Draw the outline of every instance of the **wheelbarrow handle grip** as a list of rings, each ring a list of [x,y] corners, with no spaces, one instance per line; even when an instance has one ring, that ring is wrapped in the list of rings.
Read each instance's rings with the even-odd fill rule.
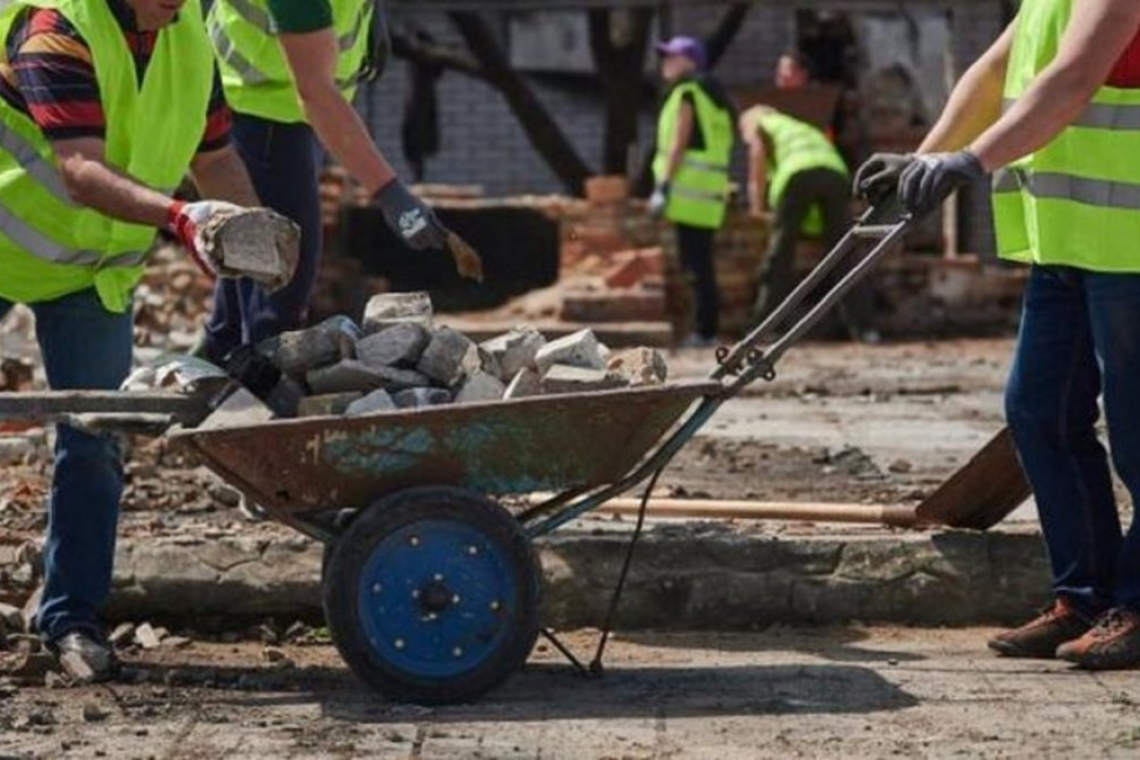
[[[720,357],[720,365],[711,375],[712,379],[720,381],[730,374],[741,372],[740,377],[725,390],[730,395],[760,377],[773,378],[775,365],[785,351],[801,339],[849,292],[859,284],[914,224],[914,217],[892,211],[893,223],[883,223],[884,209],[873,205],[862,214],[855,224],[825,257],[769,315],[750,333]],[[773,343],[768,342],[799,306],[818,288],[824,278],[850,257],[860,243],[872,240],[873,248],[846,275],[830,288]]]

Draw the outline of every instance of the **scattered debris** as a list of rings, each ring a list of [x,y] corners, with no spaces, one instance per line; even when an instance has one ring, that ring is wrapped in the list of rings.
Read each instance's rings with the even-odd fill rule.
[[[101,722],[110,717],[110,711],[95,703],[90,702],[83,704],[82,713],[82,719],[86,722]]]
[[[116,647],[121,647],[131,643],[134,639],[136,629],[134,624],[128,622],[124,622],[116,626],[112,631],[108,638],[109,642]]]
[[[659,385],[665,382],[668,376],[668,366],[660,352],[649,348],[637,348],[619,352],[610,359],[607,365],[608,370],[621,376],[633,387]]]
[[[144,649],[148,650],[158,648],[161,644],[161,637],[154,627],[149,623],[143,623],[138,625],[134,633],[135,642]]]

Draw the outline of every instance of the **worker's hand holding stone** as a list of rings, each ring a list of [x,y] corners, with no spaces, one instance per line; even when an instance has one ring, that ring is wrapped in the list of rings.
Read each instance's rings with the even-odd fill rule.
[[[218,216],[227,216],[242,212],[242,207],[227,202],[217,201],[202,201],[190,203],[175,200],[167,210],[167,228],[189,252],[200,269],[211,278],[218,278],[218,268],[214,261],[205,253],[206,247],[202,233],[208,222]]]
[[[899,180],[900,200],[904,209],[914,215],[919,216],[933,212],[959,187],[970,184],[985,177],[986,171],[977,156],[967,150],[951,153],[929,154],[915,156],[914,160],[905,170]]]
[[[658,218],[662,216],[668,203],[669,193],[669,187],[668,183],[662,183],[656,187],[648,202],[648,208],[651,215]]]
[[[372,200],[383,214],[388,225],[409,247],[415,250],[442,249],[446,247],[448,231],[440,222],[431,208],[413,194],[398,180],[394,180],[377,191]]]
[[[903,172],[913,161],[915,157],[910,154],[876,153],[858,169],[854,179],[854,195],[867,199],[876,204],[888,198],[898,187],[899,180]]]

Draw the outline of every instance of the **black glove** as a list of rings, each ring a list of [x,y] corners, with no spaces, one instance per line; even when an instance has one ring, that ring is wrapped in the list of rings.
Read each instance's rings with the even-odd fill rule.
[[[900,200],[904,209],[917,217],[935,211],[957,187],[970,184],[985,177],[986,171],[977,157],[967,149],[953,153],[930,154],[915,156],[913,161],[904,171],[899,181]]]
[[[446,246],[448,231],[437,218],[433,210],[420,199],[415,196],[397,179],[384,186],[373,197],[373,201],[380,209],[389,227],[413,250],[442,249]]]
[[[854,179],[854,196],[866,198],[874,203],[884,200],[897,190],[899,177],[915,157],[911,154],[876,153],[858,169]]]

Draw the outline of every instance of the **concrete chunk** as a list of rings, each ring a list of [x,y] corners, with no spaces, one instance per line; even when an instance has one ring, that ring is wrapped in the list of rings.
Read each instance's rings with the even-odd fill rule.
[[[369,366],[393,366],[414,367],[432,338],[428,330],[418,323],[409,322],[391,326],[361,339],[356,345],[356,354],[358,359]]]
[[[363,324],[366,333],[371,334],[400,323],[416,323],[429,330],[432,326],[433,309],[429,294],[425,292],[409,292],[407,293],[387,293],[374,296],[370,299],[365,308]]]
[[[263,424],[273,419],[274,415],[272,410],[259,399],[246,389],[240,388],[223,401],[221,405],[202,422],[198,429],[205,430]]]
[[[368,366],[358,360],[348,359],[328,367],[312,370],[306,374],[306,381],[313,394],[320,395],[354,392],[368,392],[381,387],[384,382],[383,376],[374,368]]]
[[[421,387],[408,389],[397,393],[393,397],[397,407],[401,409],[419,408],[449,404],[452,400],[452,394],[445,389]]]
[[[561,365],[555,365],[546,372],[542,379],[542,386],[543,392],[553,394],[591,392],[623,387],[628,384],[626,380],[620,376],[603,370]]]
[[[456,403],[466,403],[501,400],[505,390],[503,383],[495,376],[481,370],[477,370],[467,377],[455,399]]]
[[[547,343],[537,351],[535,358],[536,369],[544,375],[555,365],[562,365],[587,369],[603,370],[605,366],[605,352],[592,331],[587,329]]]
[[[477,346],[465,336],[455,330],[445,327],[435,332],[417,365],[418,371],[437,383],[453,388],[462,381],[465,375],[480,368],[481,359]]]
[[[348,405],[345,411],[345,416],[360,416],[380,412],[395,410],[397,407],[389,393],[384,390],[376,390]]]
[[[298,417],[338,416],[343,414],[351,404],[360,399],[362,394],[349,392],[307,397],[301,400],[298,410]]]
[[[507,333],[482,343],[481,348],[497,360],[500,379],[507,380],[515,377],[523,368],[535,368],[535,358],[539,350],[546,345],[546,340],[533,326],[520,326]]]
[[[504,396],[506,400],[542,395],[542,385],[541,378],[536,371],[529,368],[525,368],[518,371],[507,387]]]
[[[650,348],[641,347],[618,352],[609,359],[607,366],[608,370],[625,378],[632,387],[659,385],[665,382],[668,376],[668,366],[660,352]]]

